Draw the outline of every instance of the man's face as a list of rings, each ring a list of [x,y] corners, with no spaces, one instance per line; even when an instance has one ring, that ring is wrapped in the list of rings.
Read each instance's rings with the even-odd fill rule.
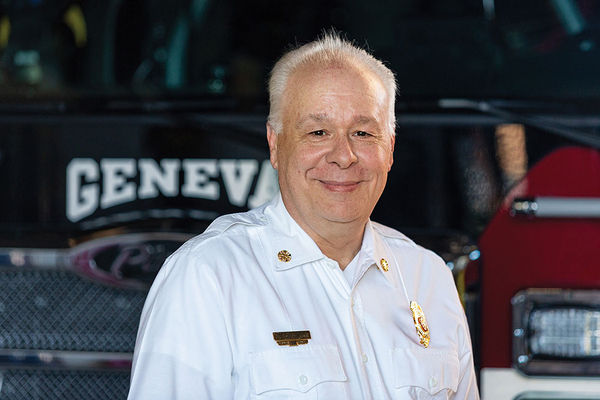
[[[346,67],[338,68],[333,67],[325,69],[312,68],[296,72],[290,79],[283,97],[283,131],[277,136],[270,126],[267,126],[272,166],[278,170],[281,193],[285,204],[292,217],[303,227],[318,233],[332,223],[366,222],[384,189],[388,173],[393,162],[394,137],[388,129],[388,101],[387,94],[380,80],[372,73]]]

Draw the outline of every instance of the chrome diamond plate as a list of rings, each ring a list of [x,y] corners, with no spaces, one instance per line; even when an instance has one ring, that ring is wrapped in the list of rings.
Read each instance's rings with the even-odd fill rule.
[[[128,391],[130,372],[99,372],[77,371],[37,371],[9,370],[0,372],[1,387],[0,392],[0,399],[5,400],[79,400],[83,399],[106,400],[126,400]]]
[[[70,272],[53,270],[11,270],[0,271],[0,348],[9,349],[27,349],[122,352],[133,352],[137,330],[146,292],[134,290],[109,287],[83,279]]]

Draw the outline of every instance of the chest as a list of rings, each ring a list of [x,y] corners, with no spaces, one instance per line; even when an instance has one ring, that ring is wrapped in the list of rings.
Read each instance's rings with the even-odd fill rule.
[[[382,347],[409,346],[415,342],[414,326],[406,295],[401,285],[391,285],[374,266],[369,268],[355,286],[351,288],[340,270],[330,269],[324,262],[307,264],[292,270],[271,272],[236,280],[228,292],[224,294],[226,315],[230,328],[232,344],[242,353],[279,348],[273,337],[273,332],[309,331],[311,336],[310,343],[326,345],[357,341],[356,335],[367,334]]]
[[[323,261],[284,271],[264,271],[238,277],[223,294],[225,313],[238,379],[264,398],[281,390],[304,395],[320,393],[318,398],[354,398],[349,393],[375,393],[381,393],[374,398],[386,398],[385,393],[395,393],[397,383],[396,372],[406,368],[406,349],[421,348],[408,302],[408,298],[399,276],[394,276],[390,283],[374,265],[367,270],[352,288],[341,271],[332,268]],[[308,331],[310,335],[307,343],[296,346],[280,345],[274,338],[274,332],[284,332],[293,335]],[[431,328],[455,324],[447,314],[427,304],[424,308]],[[452,342],[444,338],[444,347],[455,347]],[[434,344],[443,342],[440,335]]]

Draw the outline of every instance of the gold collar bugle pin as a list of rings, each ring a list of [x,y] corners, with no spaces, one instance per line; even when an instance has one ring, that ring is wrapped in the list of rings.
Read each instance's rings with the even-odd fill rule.
[[[419,305],[414,301],[410,301],[410,308],[412,312],[413,319],[417,334],[420,340],[420,342],[426,349],[429,345],[430,339],[430,334],[427,322],[423,311]]]

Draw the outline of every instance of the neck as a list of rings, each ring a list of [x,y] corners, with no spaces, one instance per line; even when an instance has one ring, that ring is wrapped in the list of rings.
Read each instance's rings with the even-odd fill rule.
[[[321,226],[318,231],[298,221],[298,219],[294,218],[305,232],[313,239],[323,253],[329,258],[336,261],[343,271],[360,250],[362,245],[365,227],[367,221],[355,221],[344,223],[331,222],[325,227]]]
[[[351,262],[360,250],[362,243],[364,229],[364,225],[362,230],[360,230],[361,234],[359,237],[344,239],[337,237],[333,240],[329,240],[325,238],[319,238],[320,240],[313,238],[323,253],[328,257],[337,262],[341,270],[345,270],[346,266]]]

